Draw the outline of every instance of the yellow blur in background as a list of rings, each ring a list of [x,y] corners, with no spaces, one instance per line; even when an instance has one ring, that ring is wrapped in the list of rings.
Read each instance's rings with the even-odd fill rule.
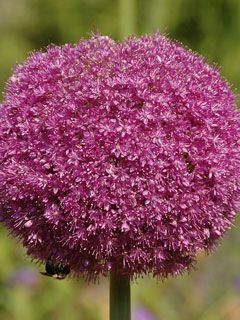
[[[231,84],[234,91],[239,94],[240,72],[239,68],[240,54],[240,0],[234,0],[0,0],[0,92],[3,92],[5,83],[10,75],[15,64],[25,61],[29,51],[42,49],[50,43],[63,44],[68,42],[77,43],[81,37],[88,37],[95,32],[110,36],[119,41],[129,35],[138,35],[159,31],[177,40],[206,57],[209,63],[215,63],[220,66],[221,73]],[[133,320],[240,320],[240,224],[237,220],[235,225],[228,233],[214,253],[209,256],[199,254],[196,271],[174,279],[168,279],[163,282],[150,277],[138,280],[132,287],[132,308]],[[1,228],[0,243],[0,320],[7,320],[108,320],[108,279],[101,279],[98,284],[90,285],[81,280],[69,280],[59,281],[44,277],[38,273],[45,268],[30,262],[21,245],[7,236],[7,231]]]

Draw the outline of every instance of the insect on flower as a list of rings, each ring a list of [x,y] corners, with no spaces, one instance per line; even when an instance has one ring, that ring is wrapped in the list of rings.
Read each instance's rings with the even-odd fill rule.
[[[45,266],[45,272],[41,272],[41,274],[47,276],[52,277],[56,279],[61,280],[65,279],[68,274],[70,273],[70,269],[68,265],[65,265],[60,263],[54,264],[52,260],[49,258]]]

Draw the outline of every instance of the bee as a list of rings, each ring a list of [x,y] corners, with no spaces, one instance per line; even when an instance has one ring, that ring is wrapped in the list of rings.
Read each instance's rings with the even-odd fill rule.
[[[41,272],[41,274],[47,276],[52,277],[56,279],[61,280],[65,279],[66,277],[70,272],[70,268],[68,265],[64,265],[60,263],[54,264],[52,260],[50,259],[48,259],[45,266],[45,272]]]

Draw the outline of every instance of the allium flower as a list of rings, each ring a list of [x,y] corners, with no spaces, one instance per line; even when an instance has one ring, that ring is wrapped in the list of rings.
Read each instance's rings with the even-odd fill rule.
[[[236,291],[240,292],[240,276],[238,275],[234,277],[233,276],[232,282],[233,286],[236,290]]]
[[[16,269],[10,276],[8,280],[8,283],[11,285],[19,285],[33,286],[38,284],[39,282],[39,275],[36,271],[35,269],[31,268],[27,267],[29,268],[24,268]]]
[[[143,307],[140,306],[136,308],[133,311],[133,320],[157,320],[155,316],[147,309]]]
[[[180,273],[192,266],[198,250],[209,251],[232,224],[235,215],[240,206],[240,114],[236,108],[235,98],[226,81],[222,79],[216,67],[209,66],[203,58],[175,43],[160,34],[138,38],[130,38],[121,43],[115,42],[107,37],[97,35],[76,45],[49,46],[45,52],[34,52],[25,64],[17,66],[7,85],[5,97],[0,107],[0,201],[1,219],[13,234],[21,239],[29,255],[43,262],[49,258],[60,263],[68,264],[75,275],[84,275],[92,279],[101,274],[106,275],[110,269],[132,277],[150,272],[161,277]]]

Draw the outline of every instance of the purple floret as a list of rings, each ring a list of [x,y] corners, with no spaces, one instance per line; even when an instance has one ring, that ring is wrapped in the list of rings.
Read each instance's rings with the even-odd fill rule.
[[[36,270],[32,268],[27,267],[25,268],[19,268],[14,270],[11,274],[8,280],[8,284],[12,286],[18,285],[33,286],[38,284],[39,282],[39,275]]]
[[[133,311],[133,320],[157,320],[157,318],[146,308],[142,306],[140,306],[136,307]]]
[[[159,34],[137,38],[130,38],[121,43],[115,42],[107,37],[97,35],[88,40],[81,40],[77,45],[49,46],[45,52],[34,52],[25,64],[17,66],[7,85],[4,101],[0,106],[0,218],[13,235],[21,239],[29,255],[43,262],[49,258],[68,265],[76,276],[82,275],[94,280],[99,275],[107,275],[110,269],[135,277],[147,273],[162,277],[178,274],[191,267],[199,250],[210,251],[230,226],[240,205],[240,114],[237,110],[235,98],[227,82],[222,79],[216,67],[208,65],[203,58]]]

